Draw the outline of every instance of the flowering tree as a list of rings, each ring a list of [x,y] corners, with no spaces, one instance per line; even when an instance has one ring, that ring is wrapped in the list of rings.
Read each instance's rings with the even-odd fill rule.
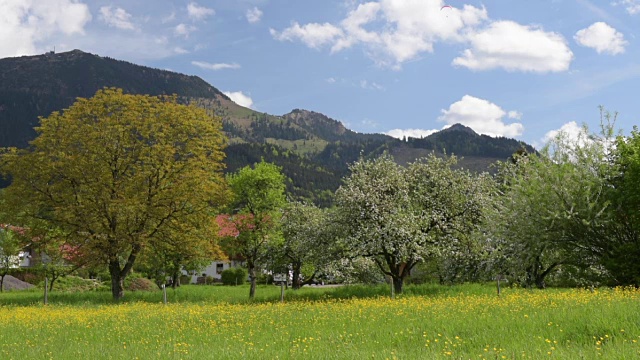
[[[293,277],[292,285],[294,289],[298,289],[303,285],[311,283],[317,274],[325,269],[329,263],[339,259],[340,249],[337,242],[338,237],[335,231],[335,224],[329,210],[317,208],[315,205],[301,202],[291,202],[284,209],[282,221],[282,230],[283,242],[278,251],[291,268]],[[300,278],[304,274],[304,281]]]
[[[336,203],[340,210],[342,224],[347,228],[346,245],[353,254],[372,258],[383,273],[392,278],[396,292],[401,294],[404,280],[414,266],[456,242],[459,235],[469,233],[481,219],[483,195],[489,183],[487,176],[473,176],[465,171],[451,168],[456,162],[455,157],[439,158],[432,154],[409,165],[405,168],[395,163],[391,156],[386,153],[376,159],[370,160],[361,159],[351,166],[351,174],[336,192]]]

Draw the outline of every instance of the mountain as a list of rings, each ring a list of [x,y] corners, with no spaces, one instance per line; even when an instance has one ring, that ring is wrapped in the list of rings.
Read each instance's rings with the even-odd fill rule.
[[[122,61],[90,54],[77,50],[61,53],[0,59],[0,146],[11,146],[24,147],[36,135],[32,128],[38,124],[38,116],[48,116],[51,112],[61,110],[70,106],[77,97],[92,97],[98,89],[105,87],[119,87],[130,93],[157,95],[164,94],[179,94],[186,97],[205,98],[219,98],[230,101],[224,94],[198,77],[185,75],[163,70],[147,68]]]
[[[79,97],[89,98],[102,87],[119,87],[127,93],[156,95],[177,94],[182,102],[194,104],[223,119],[223,129],[229,138],[226,162],[228,172],[264,159],[282,166],[284,172],[291,180],[287,187],[294,197],[310,199],[321,205],[331,204],[331,196],[349,170],[347,166],[361,156],[374,157],[387,150],[401,163],[407,163],[431,152],[453,154],[463,157],[459,165],[474,171],[485,171],[497,160],[504,160],[520,148],[534,151],[531,147],[513,139],[494,138],[478,134],[468,127],[458,124],[420,139],[410,138],[405,141],[381,134],[361,134],[346,128],[341,122],[314,111],[297,109],[280,116],[263,113],[237,105],[220,91],[197,76],[189,76],[165,70],[150,68],[77,50],[68,52],[0,59],[0,147],[26,147],[36,134],[32,127],[38,126],[38,118],[69,107]]]

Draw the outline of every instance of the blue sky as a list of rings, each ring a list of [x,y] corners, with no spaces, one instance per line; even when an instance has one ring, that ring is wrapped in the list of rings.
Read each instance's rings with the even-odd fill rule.
[[[640,88],[640,0],[447,0],[208,0],[188,1],[152,0],[135,1],[117,0],[0,0],[0,57],[38,54],[56,48],[57,52],[77,49],[149,66],[199,76],[242,105],[278,116],[298,107],[323,113],[358,131],[420,136],[458,122],[469,126],[480,133],[518,138],[538,146],[558,128],[573,133],[582,122],[596,130],[600,118],[598,104],[619,113],[617,125],[627,133],[637,123],[640,107],[636,91]]]

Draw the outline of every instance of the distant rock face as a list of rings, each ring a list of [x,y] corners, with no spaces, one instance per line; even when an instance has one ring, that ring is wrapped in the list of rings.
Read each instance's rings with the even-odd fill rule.
[[[10,275],[6,275],[4,278],[3,287],[4,290],[24,290],[29,289],[34,287],[35,286],[31,284],[20,280]]]

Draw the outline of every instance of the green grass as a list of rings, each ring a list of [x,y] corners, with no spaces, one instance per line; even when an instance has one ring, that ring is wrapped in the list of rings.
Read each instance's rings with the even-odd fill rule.
[[[127,293],[125,301],[117,305],[111,303],[108,292],[52,293],[50,306],[40,305],[41,293],[32,291],[0,294],[0,303],[13,305],[0,306],[0,359],[71,359],[80,358],[103,359],[383,359],[545,359],[634,359],[640,357],[640,292],[636,290],[544,290],[506,289],[501,297],[497,297],[493,286],[471,285],[448,287],[429,285],[407,287],[405,294],[394,299],[388,298],[388,287],[304,288],[295,292],[288,289],[285,303],[279,303],[279,288],[275,286],[259,286],[257,301],[247,302],[248,286],[237,287],[207,286],[185,286],[169,293],[169,305],[161,305],[161,293]]]

